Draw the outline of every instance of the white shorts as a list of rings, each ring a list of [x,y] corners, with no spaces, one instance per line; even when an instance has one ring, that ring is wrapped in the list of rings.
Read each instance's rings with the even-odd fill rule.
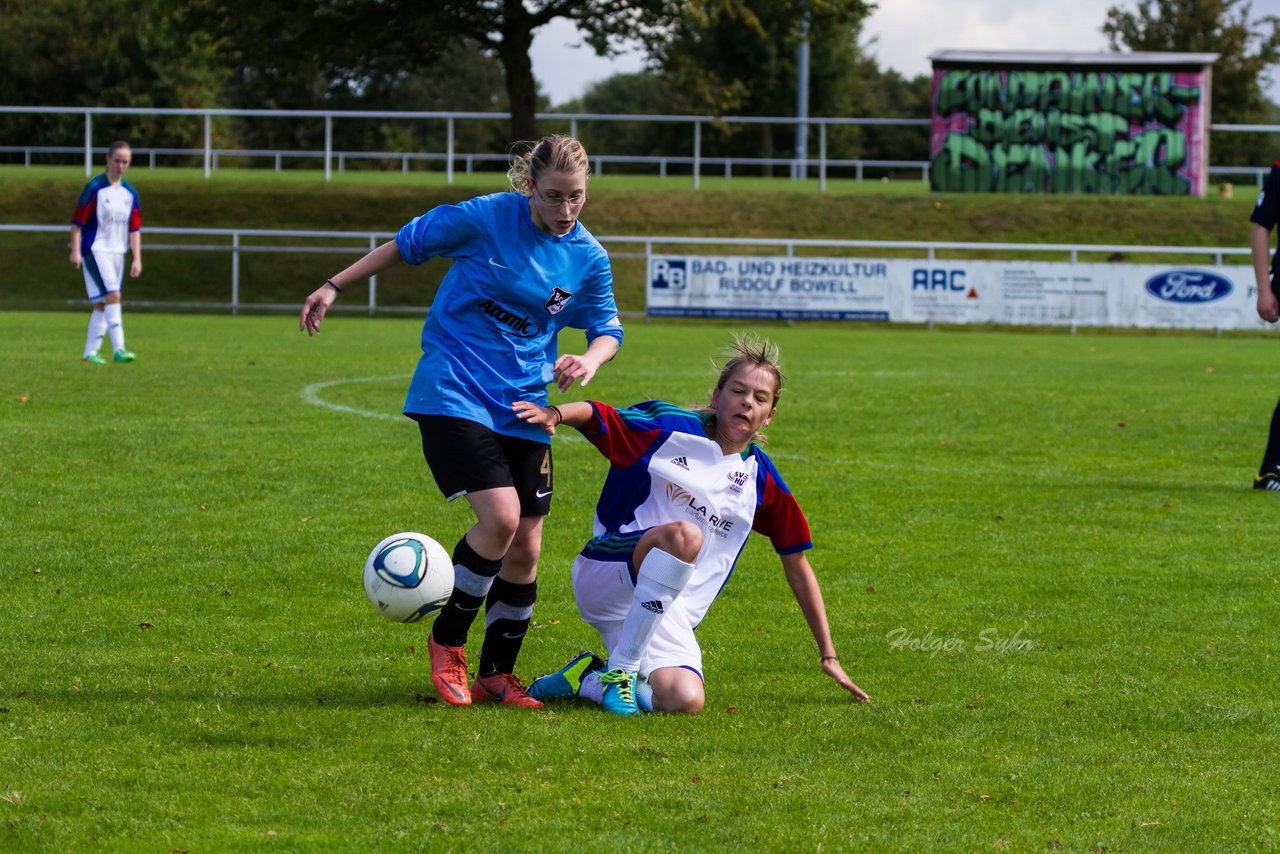
[[[122,286],[125,254],[119,253],[90,251],[82,254],[82,268],[89,300],[96,302],[102,301],[108,293],[119,292]]]
[[[616,645],[633,598],[635,589],[627,561],[604,561],[578,554],[572,568],[572,579],[575,598],[581,617],[599,632],[608,654]],[[685,667],[703,678],[701,652],[690,616],[677,597],[658,626],[640,665],[640,674],[646,676],[654,670],[665,667]]]

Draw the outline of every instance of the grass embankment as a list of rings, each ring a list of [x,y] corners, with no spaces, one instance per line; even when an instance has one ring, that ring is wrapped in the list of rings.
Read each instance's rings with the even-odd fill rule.
[[[930,193],[924,183],[830,181],[824,194],[814,180],[704,178],[698,191],[688,177],[605,176],[594,178],[583,222],[598,236],[677,236],[1150,245],[1243,246],[1247,241],[1247,218],[1253,199],[1252,188],[1240,188],[1233,198],[1060,197]],[[141,194],[145,226],[372,231],[388,233],[431,206],[506,188],[498,174],[458,175],[451,186],[440,173],[342,173],[326,184],[320,172],[218,171],[207,181],[198,170],[134,168],[128,176]],[[61,308],[84,294],[78,276],[66,265],[66,236],[60,234],[0,235],[6,278],[0,308]],[[164,250],[160,246],[204,241],[155,235],[144,239],[145,276],[126,283],[130,300],[229,300],[231,254]],[[77,167],[0,167],[0,223],[64,225],[85,179]],[[294,302],[361,250],[353,246],[351,255],[258,253],[242,257],[240,298],[249,302]],[[379,278],[378,301],[380,305],[425,305],[446,265],[432,262],[424,273],[401,268]],[[641,260],[625,257],[631,249],[614,252],[619,301],[624,310],[642,310],[644,302],[644,268]],[[857,253],[881,258],[897,253],[873,248]],[[818,254],[841,254],[820,248]]]

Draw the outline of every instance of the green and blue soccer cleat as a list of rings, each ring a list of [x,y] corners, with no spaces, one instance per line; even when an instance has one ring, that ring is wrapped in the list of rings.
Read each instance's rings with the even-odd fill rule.
[[[121,349],[114,352],[114,361],[120,363],[134,361],[136,357],[135,354],[125,349]]]
[[[622,716],[637,716],[641,714],[636,702],[636,684],[638,675],[636,672],[615,669],[604,671],[598,676],[603,687],[602,708],[609,713]]]
[[[97,365],[105,365],[107,361],[95,353],[92,354],[86,354],[82,356],[82,362]]]
[[[529,695],[541,701],[577,697],[583,679],[588,673],[604,669],[606,663],[592,652],[584,651],[571,660],[559,670],[539,677],[532,682],[528,689]]]

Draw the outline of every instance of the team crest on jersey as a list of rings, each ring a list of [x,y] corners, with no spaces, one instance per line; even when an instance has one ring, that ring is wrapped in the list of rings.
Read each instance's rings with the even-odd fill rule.
[[[740,471],[727,473],[727,479],[731,482],[730,491],[736,494],[740,494],[748,481],[748,473]]]
[[[544,305],[549,315],[554,315],[560,312],[565,306],[573,294],[558,287],[553,287],[552,295]]]

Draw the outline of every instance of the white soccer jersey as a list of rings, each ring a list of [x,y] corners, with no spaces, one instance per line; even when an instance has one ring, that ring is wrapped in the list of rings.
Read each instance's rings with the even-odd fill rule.
[[[601,429],[596,433],[584,428],[583,433],[612,463],[596,509],[593,540],[581,551],[584,557],[602,561],[627,561],[631,555],[619,552],[635,545],[616,536],[675,521],[691,521],[703,531],[703,542],[691,579],[677,599],[696,628],[727,581],[752,529],[767,535],[780,555],[812,548],[808,524],[771,460],[753,443],[742,455],[723,455],[717,443],[705,436],[706,417],[664,402],[650,401],[621,411],[592,401]],[[604,620],[618,616],[600,613],[592,619]]]
[[[141,216],[137,193],[127,181],[121,180],[118,185],[112,186],[104,174],[91,179],[84,187],[71,221],[81,227],[81,245],[83,253],[94,252],[123,254],[128,251],[128,234],[141,229]]]

